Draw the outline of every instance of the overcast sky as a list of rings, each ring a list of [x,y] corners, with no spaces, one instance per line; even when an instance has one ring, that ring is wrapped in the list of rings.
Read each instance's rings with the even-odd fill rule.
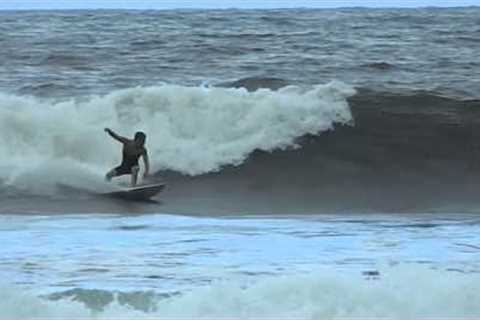
[[[412,7],[435,6],[443,7],[464,6],[480,5],[480,0],[374,0],[0,0],[0,9],[63,9],[96,8],[141,9],[161,9],[184,8],[278,8],[304,7],[327,8],[338,7],[364,6],[369,7]]]

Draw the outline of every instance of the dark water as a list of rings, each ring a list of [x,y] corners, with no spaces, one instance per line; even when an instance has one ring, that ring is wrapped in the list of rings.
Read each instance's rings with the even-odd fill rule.
[[[389,90],[393,88],[420,89],[478,97],[480,64],[478,37],[480,33],[479,8],[459,9],[378,9],[310,10],[128,11],[80,11],[0,12],[1,44],[0,60],[2,64],[0,87],[7,91],[50,97],[68,97],[96,93],[107,93],[115,89],[164,82],[188,85],[196,85],[253,77],[276,77],[292,83],[315,84],[337,79],[358,86]]]
[[[335,319],[377,317],[392,319],[479,318],[479,254],[480,124],[479,65],[480,8],[453,9],[365,10],[96,11],[0,12],[0,234],[1,244],[0,317],[15,319],[52,318],[102,319],[167,317],[190,319]],[[147,204],[117,200],[100,195],[129,180],[103,181],[103,175],[120,161],[120,147],[102,131],[107,126],[128,137],[138,130],[145,130],[154,177],[167,181],[167,190]]]
[[[129,11],[5,11],[0,13],[0,83],[5,143],[4,155],[13,153],[23,163],[29,151],[46,141],[53,141],[47,149],[38,148],[37,154],[49,154],[48,162],[59,158],[70,159],[80,166],[98,164],[95,173],[98,177],[116,160],[100,155],[116,152],[113,147],[100,146],[97,138],[80,138],[85,134],[120,121],[116,128],[129,132],[144,126],[155,148],[154,169],[172,186],[165,194],[164,209],[174,212],[300,212],[373,210],[378,211],[478,211],[479,143],[480,41],[480,8],[458,9],[233,10]],[[317,91],[319,101],[327,106],[347,98],[352,119],[330,117],[327,124],[311,130],[296,130],[294,124],[289,124],[288,139],[274,144],[276,120],[290,119],[295,115],[281,115],[275,120],[253,116],[235,119],[238,109],[231,109],[231,118],[224,117],[212,122],[203,121],[234,106],[238,98],[224,99],[234,91],[219,91],[204,99],[211,116],[194,110],[200,96],[189,91],[202,86],[245,88],[252,92],[240,109],[257,110],[266,104],[261,93],[253,93],[260,88],[277,90],[290,84],[305,90],[335,80],[356,87],[356,95]],[[2,179],[8,187],[1,190],[6,204],[1,211],[9,212],[42,210],[63,211],[63,201],[52,207],[49,197],[33,201],[18,200],[31,176],[18,179],[26,169],[33,171],[32,163],[43,168],[45,161],[34,159],[15,175],[4,158]],[[226,126],[244,121],[259,130],[251,136],[273,129],[267,136],[246,147],[237,137],[247,137],[249,130],[226,135]],[[89,199],[89,203],[100,202],[87,211],[117,211],[117,205]],[[35,130],[50,132],[61,125],[66,129],[34,142]],[[219,142],[213,133],[204,139],[199,136],[211,129],[234,140]],[[269,91],[269,103],[291,103],[278,93]],[[299,103],[292,110],[311,102],[309,93],[291,100]],[[164,111],[167,106],[183,103],[182,96],[189,107]],[[55,101],[68,101],[68,112],[53,111],[64,107]],[[214,155],[198,151],[220,147]],[[76,209],[70,193],[65,201]],[[85,211],[83,194],[77,206]],[[50,179],[52,183],[66,184],[63,179]],[[102,112],[110,107],[116,116]],[[238,155],[225,157],[242,147]],[[18,106],[18,114],[8,114]],[[49,110],[42,117],[39,110]],[[143,206],[138,211],[151,211]],[[78,150],[78,142],[86,147]],[[151,86],[144,90],[136,86]],[[145,119],[153,120],[145,126]]]

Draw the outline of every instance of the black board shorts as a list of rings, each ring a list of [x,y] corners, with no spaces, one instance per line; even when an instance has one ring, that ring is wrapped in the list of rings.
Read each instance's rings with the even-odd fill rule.
[[[139,166],[137,164],[131,165],[132,166],[121,164],[123,165],[118,166],[114,168],[115,174],[116,176],[130,174],[132,173],[132,168],[137,167]]]

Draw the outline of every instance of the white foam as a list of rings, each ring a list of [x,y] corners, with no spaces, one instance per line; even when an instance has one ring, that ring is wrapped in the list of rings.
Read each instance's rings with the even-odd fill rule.
[[[349,123],[352,119],[346,98],[354,94],[353,88],[339,82],[333,82],[308,89],[292,86],[277,91],[261,90],[252,93],[242,89],[191,87],[172,85],[133,88],[115,91],[107,95],[92,97],[86,102],[69,101],[57,103],[42,101],[29,97],[22,97],[0,94],[0,178],[6,179],[13,184],[17,184],[22,175],[36,176],[41,171],[42,181],[49,175],[54,182],[59,177],[71,177],[76,180],[87,171],[99,177],[120,161],[120,146],[102,131],[107,126],[124,136],[131,137],[138,129],[147,132],[147,143],[154,170],[169,169],[192,175],[218,170],[224,165],[230,164],[239,165],[255,149],[269,151],[294,145],[295,138],[308,133],[315,134],[331,129],[334,123]]]
[[[358,318],[417,319],[441,319],[451,318],[474,319],[479,317],[480,294],[479,285],[480,279],[478,274],[465,274],[428,269],[421,266],[410,266],[383,270],[377,280],[366,279],[358,273],[345,273],[324,269],[310,274],[273,277],[245,285],[239,282],[226,281],[197,289],[183,295],[160,299],[156,305],[155,311],[145,313],[113,302],[100,312],[94,312],[77,301],[66,300],[48,301],[8,288],[1,288],[0,313],[4,318],[20,319],[39,317],[54,318],[64,318],[81,317],[99,319],[150,319],[154,318],[171,319],[264,319],[335,319]]]

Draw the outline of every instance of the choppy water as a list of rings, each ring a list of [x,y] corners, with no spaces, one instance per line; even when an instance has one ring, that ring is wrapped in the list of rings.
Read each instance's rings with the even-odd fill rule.
[[[71,11],[17,12],[5,11],[0,13],[1,49],[0,88],[7,92],[69,98],[96,93],[108,93],[116,89],[133,87],[139,85],[153,85],[163,82],[195,86],[204,83],[216,83],[250,77],[275,77],[297,84],[319,84],[335,79],[359,86],[384,89],[399,88],[434,90],[478,97],[480,61],[478,56],[479,8],[472,7],[460,9],[417,9],[397,10],[379,9],[309,10],[127,11]]]
[[[159,215],[126,216],[122,215],[81,215],[63,216],[2,216],[0,222],[2,287],[9,290],[9,298],[0,305],[2,316],[93,316],[106,318],[120,314],[124,317],[175,316],[230,316],[242,318],[282,316],[294,316],[299,319],[329,319],[344,316],[384,316],[397,319],[439,316],[478,316],[480,297],[477,290],[480,279],[479,238],[479,218],[474,215],[383,215],[261,216],[202,218]],[[25,298],[32,306],[22,311],[13,307]]]
[[[193,201],[189,209],[170,205],[169,212],[189,213],[225,207],[241,213],[314,212],[370,210],[382,212],[415,211],[478,211],[477,191],[480,174],[478,167],[480,150],[479,49],[479,7],[450,9],[239,10],[89,11],[0,11],[0,153],[0,195],[4,201],[0,212],[33,211],[37,197],[44,203],[67,197],[71,199],[111,188],[103,182],[103,174],[119,163],[119,148],[101,131],[107,126],[128,137],[138,130],[145,130],[153,171],[166,178],[171,186],[164,204]],[[83,211],[103,212],[95,199]],[[273,207],[269,204],[271,198],[285,199],[286,203]],[[39,211],[57,211],[58,202]],[[177,178],[176,174],[196,177],[191,181]],[[252,206],[244,208],[242,198],[250,198]],[[300,198],[303,206],[288,205]],[[206,199],[221,199],[205,206]]]
[[[367,10],[363,9],[324,10],[114,11],[0,11],[0,275],[0,317],[16,319],[92,317],[96,319],[170,317],[252,319],[262,317],[306,319],[326,319],[352,317],[385,317],[407,319],[439,317],[480,317],[480,251],[479,224],[480,156],[479,7],[456,9]],[[99,193],[119,188],[103,181],[103,174],[120,161],[120,148],[102,132],[105,126],[127,136],[144,129],[154,173],[167,182],[167,190],[150,203],[131,203],[103,197]]]

